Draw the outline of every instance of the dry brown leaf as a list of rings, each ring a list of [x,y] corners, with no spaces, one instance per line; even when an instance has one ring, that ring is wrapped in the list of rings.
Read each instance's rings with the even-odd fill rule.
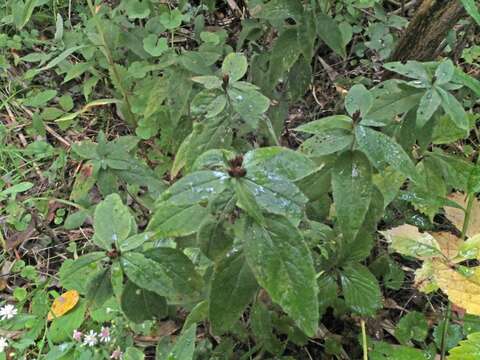
[[[468,229],[466,233],[467,236],[470,237],[480,233],[480,202],[475,198],[473,202]],[[443,209],[445,209],[445,216],[456,226],[458,230],[462,230],[464,222],[465,213],[463,210],[456,208],[447,206]],[[464,208],[468,207],[467,206],[466,201],[466,197],[463,193],[456,192],[449,195],[448,198],[453,201],[457,203]]]
[[[75,290],[69,290],[58,297],[54,300],[47,318],[49,322],[50,321],[65,314],[75,307],[79,300],[79,293]]]
[[[434,273],[435,279],[438,285],[448,296],[451,302],[460,307],[465,309],[467,313],[480,316],[480,268],[476,269],[471,277],[467,277],[461,274],[440,261],[433,261]]]

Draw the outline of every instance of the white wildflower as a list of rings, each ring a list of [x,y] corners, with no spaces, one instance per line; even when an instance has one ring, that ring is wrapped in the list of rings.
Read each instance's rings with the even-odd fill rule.
[[[3,353],[8,346],[8,342],[6,338],[2,337],[0,337],[0,353]]]
[[[97,337],[97,333],[92,330],[90,330],[90,332],[84,336],[84,344],[91,347],[96,345],[98,341]]]
[[[18,310],[16,309],[14,305],[8,304],[0,308],[0,316],[1,320],[6,320],[11,319],[16,315]]]

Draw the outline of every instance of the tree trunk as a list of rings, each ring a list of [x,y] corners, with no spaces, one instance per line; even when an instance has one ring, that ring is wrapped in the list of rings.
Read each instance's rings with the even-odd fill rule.
[[[466,13],[460,1],[458,0],[423,0],[423,1],[396,47],[389,60],[390,61],[405,61],[409,60],[428,61],[434,60],[435,54],[441,43],[445,38],[447,34]]]

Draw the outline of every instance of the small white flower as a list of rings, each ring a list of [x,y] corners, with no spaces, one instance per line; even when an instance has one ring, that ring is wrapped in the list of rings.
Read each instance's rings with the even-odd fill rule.
[[[0,308],[0,316],[1,320],[7,320],[12,318],[16,315],[17,315],[18,310],[16,309],[14,305],[8,304]]]
[[[85,335],[84,340],[84,344],[91,347],[96,345],[98,341],[97,337],[97,333],[92,330],[91,329],[89,333]]]
[[[110,334],[110,330],[109,327],[102,327],[99,335],[100,339],[100,341],[106,343],[110,342],[111,338]]]
[[[0,337],[0,353],[4,352],[8,345],[8,342],[6,338],[2,337]]]

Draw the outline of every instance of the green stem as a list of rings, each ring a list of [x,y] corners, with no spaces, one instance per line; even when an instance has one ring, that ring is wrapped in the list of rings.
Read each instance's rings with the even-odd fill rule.
[[[128,94],[122,83],[122,80],[117,70],[113,57],[113,55],[106,41],[102,26],[97,16],[95,8],[93,5],[92,0],[87,0],[88,5],[93,18],[94,23],[101,40],[104,50],[104,54],[106,58],[113,77],[115,78],[115,81],[118,85],[119,89],[122,94],[123,100],[125,103],[127,112],[126,117],[127,122],[131,125],[135,126],[135,118],[133,114]]]
[[[444,327],[442,332],[441,345],[441,355],[440,360],[445,360],[446,348],[446,342],[448,334],[448,327],[450,318],[451,310],[451,304],[452,303],[448,302],[447,308],[444,320]]]
[[[471,213],[475,197],[475,193],[471,193],[467,195],[467,207],[465,213],[464,221],[461,233],[461,239],[465,240],[468,229],[470,221]]]
[[[281,146],[276,134],[275,133],[272,122],[268,116],[264,116],[268,130],[269,133],[275,143],[276,146]]]
[[[362,318],[361,320],[361,324],[362,338],[363,358],[363,360],[368,360],[368,350],[367,339],[365,322]]]

